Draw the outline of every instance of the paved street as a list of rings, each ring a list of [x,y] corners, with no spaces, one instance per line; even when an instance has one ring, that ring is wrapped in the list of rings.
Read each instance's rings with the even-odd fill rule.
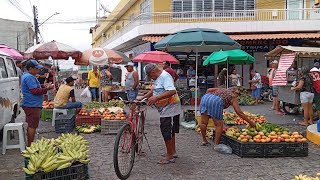
[[[213,151],[213,147],[206,147],[200,146],[200,135],[195,131],[181,128],[180,134],[177,137],[177,149],[179,157],[174,164],[164,165],[157,165],[156,163],[160,158],[160,154],[164,153],[164,143],[162,139],[159,127],[159,117],[155,109],[148,109],[146,129],[148,141],[151,147],[151,153],[148,149],[145,142],[144,148],[147,153],[146,157],[137,157],[133,170],[129,179],[198,179],[225,180],[234,179],[241,180],[245,179],[256,180],[283,180],[288,180],[301,173],[311,175],[313,175],[320,171],[320,147],[309,143],[309,156],[301,158],[241,158],[235,155],[223,155]],[[113,166],[113,147],[115,135],[101,135],[100,132],[83,136],[90,142],[90,148],[91,162],[89,166],[90,179],[98,180],[101,179],[117,179]],[[18,150],[7,150],[6,155],[0,155],[0,179],[9,180],[13,180],[24,179],[24,174],[21,169],[24,164],[23,157],[20,155]],[[270,103],[262,105],[242,107],[243,110],[264,115],[269,121],[278,123],[290,128],[292,130],[303,132],[305,128],[297,125],[297,121],[302,119],[302,117],[296,116],[278,116],[269,110]],[[37,138],[46,137],[55,137],[57,136],[50,122],[45,122],[41,121],[38,133]],[[16,121],[20,122],[24,122],[24,115],[22,112]],[[184,109],[191,109],[191,106],[185,106]]]

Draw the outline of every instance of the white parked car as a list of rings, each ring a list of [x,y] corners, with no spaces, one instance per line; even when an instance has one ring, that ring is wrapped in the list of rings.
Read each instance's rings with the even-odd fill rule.
[[[2,130],[5,124],[6,124],[10,122],[15,122],[15,118],[16,118],[19,112],[20,87],[19,86],[19,78],[17,74],[16,66],[14,60],[8,55],[0,52],[0,130]]]

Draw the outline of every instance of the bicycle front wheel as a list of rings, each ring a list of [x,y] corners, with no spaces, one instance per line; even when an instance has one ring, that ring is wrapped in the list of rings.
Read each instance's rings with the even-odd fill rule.
[[[114,149],[113,159],[115,172],[119,179],[127,179],[129,176],[132,170],[134,164],[135,154],[135,140],[136,142],[134,135],[131,131],[130,125],[128,124],[124,124],[120,129],[116,137]]]

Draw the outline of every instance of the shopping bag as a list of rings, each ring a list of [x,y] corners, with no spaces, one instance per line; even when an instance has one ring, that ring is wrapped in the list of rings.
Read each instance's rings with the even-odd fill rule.
[[[82,97],[86,97],[91,98],[91,93],[89,89],[89,87],[86,87],[80,95]]]
[[[240,80],[238,78],[237,86],[241,86]]]

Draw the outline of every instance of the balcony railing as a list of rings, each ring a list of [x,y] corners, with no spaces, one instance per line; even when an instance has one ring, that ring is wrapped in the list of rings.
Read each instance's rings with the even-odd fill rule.
[[[104,45],[116,39],[133,28],[143,24],[152,24],[175,23],[189,23],[212,22],[238,22],[245,21],[279,21],[302,20],[320,20],[320,9],[308,8],[303,9],[273,9],[251,10],[243,10],[225,11],[221,11],[187,12],[156,12],[152,13],[140,14],[127,24],[114,33],[111,37],[106,40],[102,45]]]

